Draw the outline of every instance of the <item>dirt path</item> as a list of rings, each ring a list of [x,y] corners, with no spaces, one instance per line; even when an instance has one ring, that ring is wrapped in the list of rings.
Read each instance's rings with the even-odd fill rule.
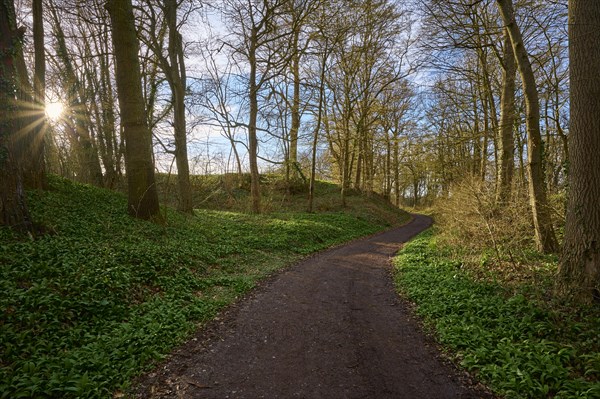
[[[155,398],[179,397],[190,398],[470,398],[489,397],[484,393],[465,387],[463,376],[452,367],[440,360],[435,346],[421,332],[417,322],[412,319],[407,305],[395,295],[390,275],[390,259],[404,242],[430,225],[430,218],[418,215],[409,225],[323,252],[300,263],[282,273],[228,313],[222,319],[180,348],[160,370],[142,378],[138,397]]]

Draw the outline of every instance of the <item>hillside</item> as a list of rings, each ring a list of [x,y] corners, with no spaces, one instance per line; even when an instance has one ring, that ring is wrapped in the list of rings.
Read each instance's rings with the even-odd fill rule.
[[[390,206],[379,197],[368,199],[356,194],[350,197],[348,208],[342,209],[335,201],[337,187],[321,182],[318,189],[317,213],[310,214],[301,211],[305,192],[270,198],[270,212],[263,215],[251,215],[237,211],[231,205],[225,210],[216,210],[215,204],[226,199],[213,194],[211,209],[198,210],[192,218],[165,208],[165,225],[156,225],[125,216],[126,200],[122,194],[78,184],[52,176],[49,191],[29,193],[29,203],[33,218],[45,233],[34,239],[20,237],[5,228],[0,229],[1,300],[0,346],[4,349],[0,374],[0,397],[108,397],[126,387],[132,377],[149,368],[196,329],[253,287],[258,281],[307,254],[361,236],[370,234],[409,219],[407,214]],[[238,197],[232,196],[231,204],[240,203],[244,190],[239,188]],[[296,211],[283,211],[285,207]]]

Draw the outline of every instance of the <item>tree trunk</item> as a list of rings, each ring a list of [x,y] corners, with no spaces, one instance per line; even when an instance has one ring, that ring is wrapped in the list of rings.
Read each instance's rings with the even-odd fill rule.
[[[489,111],[488,106],[487,95],[482,96],[483,119],[484,123],[482,145],[481,144],[480,166],[479,175],[480,181],[484,182],[486,180],[487,170],[488,151],[489,139]]]
[[[482,75],[482,92],[480,92],[480,97],[484,114],[484,121],[483,142],[481,146],[480,168],[479,173],[481,181],[485,181],[487,173],[488,151],[490,132],[490,123],[491,121],[492,131],[496,128],[498,123],[494,96],[489,69],[489,64],[487,58],[487,52],[483,49],[485,48],[481,37],[478,35],[478,41],[481,45],[481,47],[478,51],[478,59]]]
[[[363,141],[361,136],[361,132],[359,129],[357,132],[357,136],[356,140],[358,148],[357,154],[356,173],[354,185],[355,190],[361,191],[362,185],[363,164],[364,160],[363,153],[364,155]]]
[[[395,191],[395,203],[396,207],[400,207],[400,168],[399,145],[399,130],[397,126],[394,133],[394,145],[393,143],[394,149],[394,175],[395,185],[394,183]]]
[[[293,41],[292,45],[295,53],[292,59],[293,89],[294,90],[293,95],[291,111],[290,141],[288,167],[292,167],[292,177],[295,179],[298,175],[298,160],[297,156],[298,146],[298,137],[301,119],[300,110],[300,53],[298,48],[299,36],[299,31],[296,30],[293,34]]]
[[[542,158],[543,154],[540,127],[540,121],[539,98],[535,78],[527,52],[525,48],[520,30],[515,21],[512,0],[497,0],[501,16],[507,28],[521,78],[525,97],[528,157],[528,162],[527,166],[530,204],[532,210],[536,244],[539,250],[546,253],[558,251],[558,245],[552,225],[547,199],[545,177],[543,170]]]
[[[258,100],[257,74],[256,49],[257,35],[256,28],[252,27],[249,46],[249,55],[248,59],[250,64],[249,99],[250,107],[248,131],[249,139],[249,160],[251,176],[251,191],[252,211],[257,214],[261,212],[260,176],[258,168],[257,155],[258,151],[257,132]]]
[[[101,54],[99,64],[99,75],[96,79],[98,80],[100,103],[93,105],[96,113],[96,120],[100,121],[98,128],[98,145],[99,155],[105,168],[105,175],[104,186],[112,190],[117,182],[118,176],[117,166],[118,160],[118,145],[116,145],[116,135],[114,105],[113,89],[111,76],[109,55],[108,48],[108,43],[102,43],[103,39],[107,42],[109,39],[108,32],[104,31],[103,27],[103,34],[102,38],[96,42],[96,52]]]
[[[344,129],[343,146],[341,152],[343,161],[341,167],[342,171],[341,173],[342,177],[341,186],[341,198],[342,206],[345,207],[347,206],[347,192],[350,187],[350,178],[351,180],[350,171],[351,167],[350,162],[350,143],[348,123],[346,121],[344,124],[345,128]]]
[[[104,48],[107,54],[101,57],[101,73],[103,110],[102,125],[101,129],[105,142],[106,156],[103,162],[106,173],[105,183],[108,188],[112,189],[117,182],[121,173],[119,164],[120,164],[121,153],[119,151],[118,135],[116,133],[116,128],[113,83],[111,78],[109,49],[108,37],[109,33],[106,27]]]
[[[479,122],[478,99],[478,94],[479,94],[475,88],[472,88],[472,93],[471,98],[473,110],[474,119],[473,128],[473,153],[472,157],[473,161],[471,166],[470,171],[473,176],[477,176],[479,174],[481,167],[481,153],[482,155],[481,146],[481,134]]]
[[[392,172],[392,139],[390,136],[390,129],[386,129],[386,143],[385,166],[384,170],[385,182],[385,187],[384,196],[391,204],[392,178],[391,176]]]
[[[419,195],[418,197],[419,191],[419,182],[417,178],[413,172],[413,207],[416,207],[418,204]]]
[[[318,135],[321,128],[323,109],[325,105],[325,80],[326,66],[328,55],[328,48],[326,43],[322,56],[320,68],[319,91],[319,99],[317,113],[317,118],[315,128],[313,135],[311,166],[311,171],[309,187],[308,212],[313,212],[316,170],[316,156],[318,140]]]
[[[187,213],[192,213],[193,209],[191,183],[190,185],[189,166],[187,147],[186,122],[185,113],[185,101],[186,78],[182,40],[181,34],[177,30],[177,5],[176,0],[165,0],[165,11],[167,22],[169,29],[169,39],[168,50],[170,71],[166,73],[172,90],[174,118],[175,156],[177,165],[179,196],[178,210]]]
[[[569,0],[569,38],[570,80],[571,84],[570,101],[571,121],[569,137],[569,189],[563,253],[559,270],[560,280],[563,289],[568,290],[578,299],[589,303],[593,299],[600,302],[600,208],[597,203],[600,196],[600,158],[598,154],[600,150],[600,80],[598,73],[600,66],[600,2],[595,1]]]
[[[30,143],[32,144],[29,150],[29,157],[24,174],[25,185],[30,188],[41,189],[46,186],[44,152],[45,154],[45,134],[47,128],[45,114],[45,73],[46,69],[45,60],[44,40],[43,11],[42,0],[33,0],[32,4],[33,20],[34,51],[35,55],[34,76],[33,82],[34,100],[34,112],[33,119],[34,125],[32,129]]]
[[[116,68],[116,80],[125,145],[126,170],[128,185],[128,211],[131,216],[143,219],[155,219],[160,217],[157,191],[155,181],[152,147],[152,135],[147,123],[146,113],[142,91],[139,60],[138,56],[139,46],[135,26],[131,0],[109,0],[107,6],[111,19],[113,44]]]
[[[516,65],[513,51],[508,32],[505,30],[503,62],[503,81],[501,99],[501,120],[499,130],[499,155],[500,161],[497,176],[497,191],[496,202],[503,203],[509,199],[511,192],[514,168],[514,135],[515,113]]]
[[[15,136],[19,130],[18,121],[20,110],[15,100],[15,94],[17,86],[16,56],[22,43],[24,30],[16,28],[16,23],[14,5],[12,1],[2,1],[0,5],[0,113],[3,117],[0,121],[0,224],[12,227],[22,231],[33,231],[33,227],[26,203],[20,163],[16,156],[18,152],[15,148]]]

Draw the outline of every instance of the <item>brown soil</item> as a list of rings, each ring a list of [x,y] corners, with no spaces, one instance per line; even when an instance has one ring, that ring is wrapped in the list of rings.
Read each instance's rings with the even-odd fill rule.
[[[439,351],[431,339],[424,335],[417,320],[412,317],[409,304],[398,297],[392,284],[390,259],[403,243],[430,225],[432,220],[423,216],[415,216],[414,220],[405,226],[320,253],[297,264],[262,286],[248,298],[232,308],[176,351],[159,369],[142,377],[137,384],[136,397],[145,398],[452,398],[470,398],[493,397],[482,389],[474,387],[466,376],[440,357]]]

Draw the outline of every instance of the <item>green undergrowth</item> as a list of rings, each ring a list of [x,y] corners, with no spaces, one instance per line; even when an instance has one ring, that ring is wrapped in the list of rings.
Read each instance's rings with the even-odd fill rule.
[[[395,260],[396,272],[395,279],[398,290],[417,305],[417,314],[423,318],[427,326],[461,366],[470,371],[497,393],[508,398],[600,398],[600,312],[595,308],[551,304],[547,298],[542,298],[539,287],[531,287],[526,283],[508,286],[492,279],[484,280],[465,268],[460,262],[450,256],[451,251],[440,246],[433,231],[428,231],[407,245]]]
[[[309,253],[383,229],[387,225],[370,221],[367,216],[341,212],[328,212],[315,214],[274,212],[267,215],[253,215],[213,210],[200,210],[193,217],[166,210],[166,224],[158,225],[125,216],[126,198],[120,194],[50,177],[50,191],[29,193],[29,203],[33,218],[45,233],[34,239],[21,237],[4,228],[0,230],[0,312],[0,345],[1,351],[0,398],[36,397],[106,398],[125,390],[132,378],[150,367],[188,337],[198,326],[214,317],[219,311],[256,285],[257,281]],[[396,219],[387,222],[399,222],[404,214],[396,211]]]

